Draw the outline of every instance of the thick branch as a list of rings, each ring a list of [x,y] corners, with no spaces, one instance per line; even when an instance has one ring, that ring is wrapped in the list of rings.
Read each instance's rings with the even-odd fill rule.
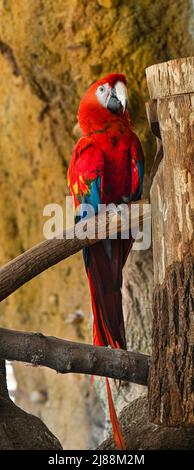
[[[47,337],[39,333],[29,333],[21,332],[0,328],[0,358],[11,360],[15,360],[48,367],[62,373],[68,373],[70,372],[111,377],[111,378],[124,380],[144,385],[147,385],[148,372],[150,360],[149,356],[139,353],[94,346],[87,344],[81,344],[51,337]]]
[[[121,219],[118,215],[118,223],[116,223],[116,217],[114,213],[107,215],[107,222],[105,226],[104,221],[104,215],[102,214],[87,221],[87,233],[92,235],[84,239],[83,239],[83,233],[86,222],[80,222],[76,227],[76,235],[72,240],[71,229],[64,231],[62,240],[54,238],[49,240],[46,240],[35,246],[14,259],[0,269],[0,301],[6,298],[17,289],[24,284],[45,270],[79,251],[83,248],[94,244],[104,238],[105,232],[107,238],[112,236],[115,234],[130,228],[131,224],[128,225],[124,218]],[[134,218],[132,221],[132,227],[138,227],[143,222],[150,219],[150,211],[148,210],[138,218]],[[95,220],[96,233],[97,234],[94,238],[93,233],[94,222]],[[138,202],[141,206],[149,201],[142,200]]]

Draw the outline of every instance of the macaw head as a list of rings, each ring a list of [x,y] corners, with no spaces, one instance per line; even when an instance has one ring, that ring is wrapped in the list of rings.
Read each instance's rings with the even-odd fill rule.
[[[122,74],[110,74],[105,77],[92,84],[81,100],[78,112],[78,119],[81,129],[85,134],[104,127],[107,122],[114,121],[117,119],[122,120],[128,120],[127,105],[128,97],[126,85],[126,77]]]

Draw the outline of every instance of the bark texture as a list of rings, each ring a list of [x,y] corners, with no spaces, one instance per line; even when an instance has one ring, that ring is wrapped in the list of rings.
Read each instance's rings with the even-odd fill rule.
[[[160,162],[154,177],[151,190],[153,240],[154,282],[153,352],[149,380],[149,395],[150,417],[153,422],[171,426],[194,424],[194,389],[193,339],[194,279],[193,275],[194,267],[194,130],[194,117],[193,113],[194,97],[194,57],[179,59],[155,65],[147,69],[148,86],[151,98],[157,99],[157,112],[163,148],[163,157]]]
[[[150,223],[151,217],[150,211],[147,200],[142,200],[137,203],[139,211],[138,216],[131,215],[131,204],[126,205],[125,217],[120,214],[116,215],[113,211],[109,213],[90,218],[90,220],[82,221],[61,233],[59,238],[54,237],[50,239],[41,242],[15,258],[0,269],[0,301],[2,301],[17,289],[30,280],[50,267],[71,256],[87,246],[97,243],[100,239],[113,236],[125,231],[129,231],[131,227],[138,227],[145,223]],[[132,206],[136,205],[133,202]]]
[[[0,328],[0,357],[10,360],[15,360],[29,363],[33,365],[43,365],[63,374],[73,372],[110,377],[115,379],[124,380],[138,384],[147,385],[150,357],[139,353],[120,350],[116,350],[103,347],[97,347],[87,344],[83,344],[62,340],[52,337],[47,337],[40,333],[26,333],[3,329]]]
[[[179,0],[154,2],[150,0],[65,0],[1,0],[0,5],[0,158],[1,187],[0,210],[1,219],[0,230],[0,263],[3,265],[42,240],[43,208],[49,202],[63,204],[66,191],[66,171],[73,146],[79,135],[76,116],[80,98],[89,84],[107,73],[118,71],[126,73],[128,81],[130,114],[144,146],[146,154],[146,171],[148,176],[154,151],[154,142],[148,129],[144,105],[147,94],[145,67],[172,57],[191,55],[192,39],[189,33],[190,13],[190,0],[183,2]],[[0,326],[18,330],[37,331],[77,341],[91,341],[89,321],[91,312],[88,287],[80,253],[59,264],[21,288],[0,305]],[[65,377],[40,367],[33,370],[21,364],[13,364],[18,385],[17,403],[27,410],[41,417],[49,426],[67,449],[94,447],[93,432],[95,421],[95,433],[101,440],[103,431],[100,425],[100,411],[94,412],[94,393],[89,381],[83,377],[69,374]],[[143,280],[138,269],[138,259],[143,262],[146,279],[151,279],[152,259],[142,253],[135,253],[128,261],[124,306],[126,314],[130,319],[130,330],[127,334],[135,349],[145,344],[145,328],[141,328],[139,339],[136,327],[136,299],[149,310],[151,290],[146,299],[143,284],[137,293],[137,278]],[[146,332],[150,331],[150,315],[144,317]],[[124,392],[121,401],[121,407],[125,396]],[[148,187],[148,177],[144,180]],[[92,404],[88,411],[90,399]],[[133,285],[136,292],[133,296]],[[130,283],[129,295],[127,290]]]
[[[140,352],[149,353],[151,349],[151,337],[152,315],[152,304],[153,282],[152,251],[151,248],[142,253],[141,257],[139,252],[132,251],[128,259],[124,271],[123,296],[123,303],[126,326],[127,342],[129,350],[142,351]]]
[[[194,298],[194,257],[188,256],[181,262],[177,262],[168,268],[163,284],[156,286],[154,292],[153,313],[154,311],[153,324],[153,339],[152,366],[149,381],[150,419],[157,423],[164,423],[169,426],[173,426],[176,421],[176,425],[193,424],[194,410]]]
[[[147,397],[141,397],[124,407],[120,415],[119,420],[121,424],[128,450],[144,450],[148,449],[153,450],[193,450],[194,444],[194,426],[186,427],[174,427],[170,428],[163,426],[156,425],[150,422],[149,417]],[[111,434],[108,439],[103,442],[97,449],[110,450],[115,449],[115,442]]]
[[[7,389],[6,378],[5,361],[0,360],[0,437],[1,435],[0,444],[0,450],[42,450],[61,450],[62,448],[58,440],[57,439],[42,422],[40,419],[25,412],[19,408],[10,400]]]

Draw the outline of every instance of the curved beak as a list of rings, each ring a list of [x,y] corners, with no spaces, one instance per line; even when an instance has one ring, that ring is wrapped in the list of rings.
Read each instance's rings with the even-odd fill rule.
[[[111,93],[107,104],[107,108],[112,112],[116,114],[117,114],[122,111],[124,115],[126,110],[128,101],[128,96],[126,87],[124,83],[120,81],[119,80],[111,90]]]

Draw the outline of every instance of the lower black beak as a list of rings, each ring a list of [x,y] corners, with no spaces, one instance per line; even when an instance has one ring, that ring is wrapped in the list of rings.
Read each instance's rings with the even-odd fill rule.
[[[111,94],[107,104],[107,109],[108,109],[113,113],[118,114],[122,109],[122,105],[118,98],[114,89],[113,87],[111,93]]]

